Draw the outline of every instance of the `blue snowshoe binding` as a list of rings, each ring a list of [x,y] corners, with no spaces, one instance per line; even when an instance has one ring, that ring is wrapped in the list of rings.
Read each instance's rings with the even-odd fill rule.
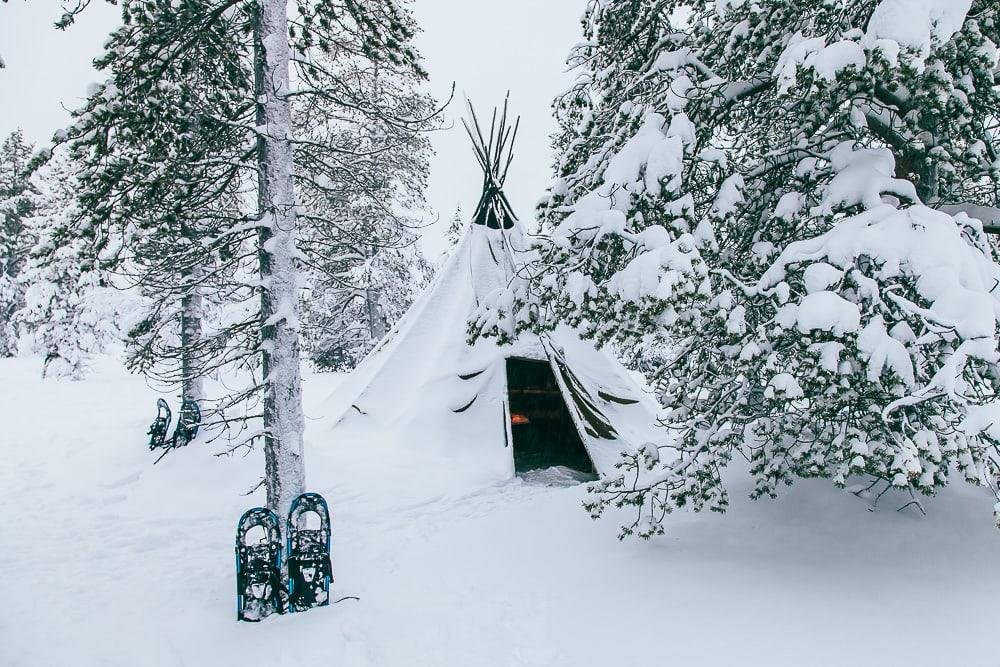
[[[183,401],[174,434],[172,438],[172,446],[177,447],[185,446],[197,436],[202,417],[200,409],[196,401],[188,399]]]
[[[332,568],[330,556],[331,530],[330,517],[327,502],[317,493],[305,493],[296,498],[291,505],[287,522],[288,596],[288,611],[293,613],[329,604],[329,595],[332,578]]]
[[[283,613],[283,589],[281,581],[281,540],[279,519],[275,513],[265,508],[255,508],[245,512],[238,523],[236,541],[237,618],[241,621],[257,622],[275,613]],[[258,527],[263,528],[263,536],[251,543],[249,533]]]
[[[151,450],[169,445],[166,438],[172,416],[169,406],[164,399],[160,398],[157,401],[157,415],[153,423],[151,424],[147,433],[150,437],[149,442],[149,449]]]

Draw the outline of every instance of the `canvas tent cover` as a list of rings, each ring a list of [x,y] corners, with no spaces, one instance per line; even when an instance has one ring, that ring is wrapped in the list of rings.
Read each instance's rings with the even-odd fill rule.
[[[564,326],[543,336],[526,335],[511,345],[498,346],[493,339],[480,339],[471,347],[467,341],[468,320],[485,294],[510,283],[524,247],[524,230],[518,222],[509,229],[495,229],[472,223],[433,282],[402,319],[327,402],[325,414],[335,417],[335,437],[340,440],[414,449],[449,459],[456,469],[468,469],[498,480],[514,476],[510,414],[508,405],[506,358],[518,358],[549,362],[577,430],[598,474],[611,473],[622,452],[665,439],[665,430],[655,421],[658,407],[618,362]]]

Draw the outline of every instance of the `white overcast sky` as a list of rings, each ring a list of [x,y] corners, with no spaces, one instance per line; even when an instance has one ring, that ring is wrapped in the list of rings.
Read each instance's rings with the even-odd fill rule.
[[[458,119],[464,112],[463,96],[467,96],[484,115],[510,91],[512,110],[523,117],[514,161],[506,191],[521,219],[531,221],[534,204],[543,193],[550,176],[551,160],[548,135],[555,129],[550,106],[552,98],[572,81],[563,64],[570,48],[580,39],[579,20],[587,0],[415,0],[411,5],[422,31],[417,42],[430,76],[429,91],[442,100],[455,82],[457,97],[447,114],[454,127],[434,135],[435,156],[432,162],[428,201],[440,221],[425,234],[425,249],[432,259],[444,248],[439,235],[460,203],[467,216],[478,200],[482,179]],[[0,4],[0,55],[8,66],[0,71],[0,137],[20,126],[31,140],[42,144],[69,119],[67,110],[80,106],[88,84],[99,79],[91,64],[109,31],[118,21],[117,8],[96,0],[77,24],[63,33],[51,26],[60,13],[58,0],[12,0]]]

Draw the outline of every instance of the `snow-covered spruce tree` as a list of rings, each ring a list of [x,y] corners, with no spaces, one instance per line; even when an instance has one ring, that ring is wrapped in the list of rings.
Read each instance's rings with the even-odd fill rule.
[[[461,238],[469,222],[464,216],[461,205],[458,205],[450,220],[449,225],[445,233],[445,237],[451,246],[456,245]]]
[[[512,329],[572,321],[600,341],[656,352],[634,360],[660,388],[672,437],[624,456],[620,473],[599,483],[590,509],[597,515],[610,504],[635,506],[636,517],[622,532],[647,537],[662,531],[662,517],[677,507],[723,511],[729,503],[721,475],[734,455],[750,460],[755,497],[772,496],[796,477],[828,477],[841,487],[866,478],[878,494],[892,488],[930,496],[956,472],[970,483],[995,486],[998,460],[998,336],[1000,268],[979,221],[927,207],[997,206],[1000,99],[997,76],[1000,7],[991,2],[869,0],[834,3],[729,0],[710,4],[649,0],[592,2],[584,18],[586,39],[570,59],[581,73],[575,86],[555,103],[560,124],[558,178],[540,212],[545,230],[535,277],[485,310],[473,330],[504,335]]]
[[[12,316],[23,304],[23,290],[18,278],[34,241],[25,220],[33,213],[36,204],[33,188],[30,182],[28,166],[32,150],[31,145],[26,142],[21,131],[17,130],[9,135],[0,146],[0,356],[12,356],[17,353],[17,336],[12,324]]]
[[[296,177],[314,178],[318,166],[348,163],[353,156],[341,154],[338,147],[295,136],[292,108],[321,108],[332,100],[353,104],[351,80],[341,80],[322,64],[327,54],[349,54],[360,61],[407,69],[422,77],[416,54],[409,45],[413,32],[412,20],[401,6],[392,0],[302,0],[289,19],[287,0],[229,0],[162,2],[155,0],[130,0],[123,3],[123,12],[152,16],[149,53],[134,63],[133,85],[153,92],[151,103],[142,111],[145,123],[188,121],[186,114],[171,116],[161,105],[159,86],[163,84],[169,94],[178,81],[169,68],[205,43],[205,35],[218,30],[227,45],[218,55],[239,54],[231,63],[235,80],[222,95],[241,102],[228,109],[208,104],[217,116],[204,119],[241,132],[240,154],[206,155],[204,159],[231,167],[231,183],[255,183],[257,195],[243,227],[234,227],[233,234],[252,233],[254,256],[245,255],[245,247],[224,266],[249,279],[242,260],[251,262],[256,276],[248,282],[258,293],[258,306],[245,312],[253,323],[245,350],[259,360],[252,385],[236,397],[247,411],[234,419],[262,418],[262,428],[243,437],[235,446],[264,441],[268,505],[282,514],[303,487],[301,386],[299,364],[299,261],[311,259],[296,245],[304,230],[324,221],[309,215],[297,196]],[[107,86],[92,97],[84,114],[115,108],[115,100],[104,97]],[[60,23],[70,25],[77,10],[72,10]],[[259,412],[251,408],[257,399],[262,407]],[[113,143],[118,136],[110,132],[106,139]],[[164,156],[149,155],[152,164]],[[189,212],[178,199],[179,211]],[[88,140],[86,133],[72,138]]]
[[[241,192],[249,178],[240,162],[248,152],[246,132],[229,122],[248,106],[247,99],[252,93],[240,60],[247,51],[233,36],[233,20],[224,17],[189,32],[186,46],[164,61],[160,56],[173,32],[200,21],[202,8],[194,3],[160,3],[126,2],[122,8],[123,25],[111,34],[96,65],[108,78],[92,95],[67,135],[56,138],[71,141],[74,159],[82,166],[80,209],[85,216],[78,229],[107,271],[113,272],[123,285],[137,288],[146,298],[144,312],[127,336],[128,366],[161,383],[181,388],[181,398],[201,401],[208,428],[225,420],[225,410],[244,397],[225,397],[215,411],[204,404],[203,378],[227,367],[252,368],[256,345],[253,308],[240,319],[206,331],[205,306],[217,312],[220,299],[245,302],[253,298],[254,292],[235,277],[252,257],[253,230],[239,210]],[[153,65],[155,75],[143,74]]]
[[[127,326],[137,303],[125,293],[111,286],[108,275],[95,268],[85,241],[74,231],[79,218],[76,197],[79,185],[73,163],[60,153],[35,175],[34,213],[24,220],[26,231],[35,241],[17,277],[19,289],[24,296],[22,305],[12,316],[12,327],[20,337],[27,336],[30,341],[30,350],[43,358],[42,376],[80,380],[86,375],[90,355],[104,351],[121,337],[123,326]]]

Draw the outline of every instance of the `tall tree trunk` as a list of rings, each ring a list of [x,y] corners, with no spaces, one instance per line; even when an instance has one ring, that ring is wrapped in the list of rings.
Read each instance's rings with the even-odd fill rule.
[[[365,245],[364,252],[367,264],[365,275],[365,303],[370,339],[374,342],[378,342],[384,337],[386,328],[382,311],[379,304],[381,292],[370,284],[373,282],[372,275],[371,262],[376,252]]]
[[[181,307],[181,354],[182,380],[182,400],[192,400],[200,403],[204,397],[203,379],[195,357],[197,345],[201,340],[203,328],[203,296],[201,292],[202,267],[196,264],[187,271],[183,277],[187,285],[187,290],[182,298]]]
[[[293,186],[290,103],[286,96],[289,78],[289,55],[286,0],[261,0],[255,47],[258,127],[266,128],[258,141],[260,229],[258,250],[261,279],[261,339],[264,392],[263,418],[265,433],[265,479],[268,507],[282,517],[286,515],[293,499],[305,490],[303,451],[304,416],[302,408],[298,329],[298,282],[295,241],[297,224]]]
[[[373,342],[378,342],[385,336],[386,330],[386,323],[379,303],[381,294],[380,290],[368,287],[365,293],[370,337]]]
[[[929,156],[922,165],[919,175],[919,180],[916,187],[918,196],[923,203],[932,206],[938,202],[940,193],[940,181],[938,164],[931,163]]]

